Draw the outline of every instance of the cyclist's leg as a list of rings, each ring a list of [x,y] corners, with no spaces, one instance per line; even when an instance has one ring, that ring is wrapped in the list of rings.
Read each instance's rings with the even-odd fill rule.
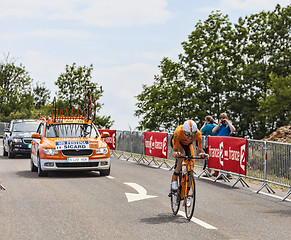
[[[172,179],[171,187],[174,191],[178,189],[178,179],[182,166],[183,159],[179,158],[176,159],[175,167]],[[185,152],[181,145],[179,144],[178,148],[178,152],[180,152],[180,156],[185,156]]]
[[[177,158],[176,161],[174,173],[174,176],[173,181],[177,181],[180,171],[181,171],[183,159],[181,158]],[[185,152],[184,149],[180,143],[179,144],[178,149],[180,153],[180,156],[185,156]]]

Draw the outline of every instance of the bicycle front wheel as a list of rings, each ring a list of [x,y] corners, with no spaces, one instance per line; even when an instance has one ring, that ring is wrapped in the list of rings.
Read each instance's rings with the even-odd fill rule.
[[[193,173],[189,173],[187,177],[186,176],[186,180],[185,185],[186,183],[185,190],[184,198],[185,204],[185,211],[186,217],[189,221],[192,217],[194,212],[196,196],[196,189],[195,182],[194,178]]]
[[[179,210],[181,198],[180,200],[180,194],[181,188],[179,187],[177,191],[172,191],[171,189],[171,209],[174,215],[176,215],[177,214]],[[180,177],[179,175],[178,182],[178,186],[180,186]],[[172,179],[173,181],[173,178]]]

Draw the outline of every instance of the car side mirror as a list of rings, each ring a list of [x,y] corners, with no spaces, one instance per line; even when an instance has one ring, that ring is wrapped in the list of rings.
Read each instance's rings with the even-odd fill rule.
[[[4,128],[4,132],[10,132],[9,129],[10,128]]]
[[[41,138],[39,133],[33,133],[31,137],[33,138],[40,139]]]
[[[102,132],[101,134],[101,138],[105,138],[110,137],[110,134],[107,132]]]

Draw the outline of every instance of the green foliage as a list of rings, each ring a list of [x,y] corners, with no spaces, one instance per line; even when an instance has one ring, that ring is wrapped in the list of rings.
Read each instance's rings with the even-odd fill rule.
[[[99,112],[102,106],[102,104],[98,101],[101,95],[100,90],[98,90],[98,84],[90,81],[92,77],[91,72],[93,71],[93,67],[92,63],[89,67],[83,66],[77,67],[76,63],[74,63],[70,66],[66,64],[65,72],[60,74],[60,75],[55,83],[59,90],[57,93],[58,98],[57,103],[57,108],[63,110],[64,113],[67,109],[70,113],[71,109],[75,109],[75,113],[78,108],[81,114],[83,110],[85,94],[86,90],[86,86],[94,87],[94,94],[96,102],[96,112]],[[104,127],[109,128],[113,125],[113,121],[112,121],[110,116],[96,116],[95,121],[96,125],[100,127]]]
[[[31,90],[31,86],[32,80],[29,75],[24,66],[22,65],[17,66],[13,63],[6,62],[4,63],[0,63],[0,106],[1,104],[0,113],[0,118],[2,122],[7,122],[17,116],[21,116],[25,117],[29,116],[29,112],[33,107],[33,96]]]
[[[287,77],[279,77],[271,73],[270,77],[271,81],[267,84],[268,90],[262,97],[259,101],[260,107],[260,115],[266,119],[266,124],[273,130],[280,126],[290,125],[291,121],[290,108],[291,110],[291,75]]]
[[[37,83],[33,90],[34,101],[34,105],[36,109],[40,110],[41,109],[48,104],[48,103],[50,99],[50,90],[47,89],[44,83],[40,84],[37,81]]]
[[[86,83],[91,80],[91,73],[93,69],[92,63],[89,67],[82,66],[77,67],[75,62],[70,66],[66,64],[65,72],[60,74],[55,84],[59,89],[57,95],[59,100],[60,104],[65,106],[69,109],[74,108],[78,108],[82,109],[83,105],[85,90]],[[96,87],[97,83],[90,82],[90,85]],[[98,96],[97,94],[94,95]]]
[[[195,26],[195,30],[188,36],[188,40],[182,43],[184,53],[180,55],[180,60],[183,67],[184,75],[189,87],[192,88],[192,95],[189,102],[189,108],[191,108],[192,113],[190,117],[193,119],[197,118],[203,120],[206,114],[209,114],[218,116],[221,109],[224,105],[225,99],[225,92],[226,88],[225,83],[232,80],[231,69],[232,63],[233,51],[231,43],[232,37],[231,24],[228,19],[228,16],[224,16],[218,11],[208,17],[208,18],[204,23],[200,22]]]
[[[181,73],[179,64],[175,63],[168,59],[164,58],[161,63],[159,67],[162,72],[162,76],[155,76],[155,81],[153,86],[143,86],[143,93],[137,96],[138,101],[137,106],[139,109],[135,111],[135,116],[143,116],[143,119],[140,123],[139,129],[142,130],[146,129],[151,130],[157,130],[162,131],[171,129],[174,125],[182,123],[187,117],[187,109],[183,104],[183,99],[187,97],[187,92],[185,92],[185,82]],[[177,108],[177,104],[179,104],[179,108]],[[181,109],[184,110],[182,113]]]
[[[52,109],[53,105],[50,101],[50,92],[46,87],[44,83],[40,84],[38,81],[33,88],[31,78],[23,65],[16,66],[14,62],[8,62],[7,57],[6,62],[0,63],[0,102],[1,106],[0,111],[0,122],[8,122],[14,119],[21,119],[38,118],[41,116],[50,116],[52,113]],[[66,65],[66,71],[60,75],[58,79],[55,83],[59,88],[58,95],[59,99],[57,104],[57,108],[66,111],[67,108],[69,113],[73,107],[76,111],[77,107],[82,112],[84,101],[85,86],[90,79],[93,66],[87,67],[77,67],[75,63],[71,66]],[[95,122],[97,126],[102,127],[109,128],[114,124],[110,116],[96,116]],[[96,101],[100,98],[101,94],[97,92],[97,88],[95,88],[95,94]],[[96,111],[99,112],[102,106],[98,101],[96,104]],[[90,82],[88,85],[97,87],[97,83]]]
[[[288,86],[287,82],[290,78],[291,52],[291,43],[290,34],[291,24],[290,19],[291,5],[283,9],[278,4],[273,12],[263,12],[239,19],[236,24],[230,23],[227,15],[223,15],[218,11],[211,14],[204,22],[200,21],[195,25],[195,29],[182,44],[184,52],[179,55],[179,61],[176,63],[166,58],[161,61],[159,75],[155,76],[153,86],[143,86],[143,92],[137,96],[137,108],[135,115],[142,118],[139,129],[146,130],[161,130],[170,131],[187,118],[195,119],[201,126],[203,119],[209,114],[217,118],[221,112],[227,112],[237,130],[236,136],[261,138],[269,134],[274,128],[290,123],[289,112],[290,106],[285,99],[286,104],[281,104],[282,99],[274,96],[274,92],[278,91],[278,84],[275,84],[275,80],[270,81],[270,74],[273,73],[285,79],[284,85]],[[269,103],[271,100],[282,107],[277,107],[278,111],[271,111]]]

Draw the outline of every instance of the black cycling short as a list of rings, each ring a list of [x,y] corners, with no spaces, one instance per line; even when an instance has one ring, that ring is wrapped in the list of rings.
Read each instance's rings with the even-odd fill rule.
[[[187,156],[191,156],[191,154],[190,145],[193,143],[191,143],[188,145],[184,145],[180,143],[183,148],[185,152],[186,157]],[[173,148],[173,135],[172,135],[170,143],[172,148]]]

